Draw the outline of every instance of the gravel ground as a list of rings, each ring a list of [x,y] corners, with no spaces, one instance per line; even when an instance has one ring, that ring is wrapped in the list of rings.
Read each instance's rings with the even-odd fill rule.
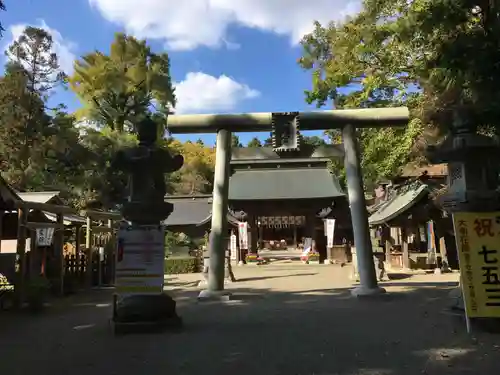
[[[308,266],[291,262],[283,262],[277,265],[235,267],[234,272],[239,281],[227,286],[233,292],[234,300],[224,303],[196,303],[197,289],[194,285],[201,275],[180,275],[168,278],[168,285],[175,297],[186,327],[181,333],[168,333],[114,337],[109,326],[111,291],[101,291],[73,297],[53,307],[41,316],[0,316],[0,374],[45,375],[83,374],[100,375],[154,375],[158,374],[257,375],[395,374],[400,375],[427,374],[471,374],[478,375],[497,374],[500,367],[499,335],[478,334],[473,337],[466,335],[464,322],[447,311],[449,290],[457,280],[457,275],[419,275],[384,283],[389,293],[386,297],[373,300],[354,300],[348,294],[350,268],[330,265]]]

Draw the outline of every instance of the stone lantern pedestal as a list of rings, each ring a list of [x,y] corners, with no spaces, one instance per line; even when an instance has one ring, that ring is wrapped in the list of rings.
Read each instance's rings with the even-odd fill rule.
[[[139,145],[131,148],[119,151],[112,162],[112,168],[124,171],[129,175],[129,199],[123,206],[122,212],[123,216],[130,224],[124,229],[128,231],[142,231],[152,227],[164,234],[160,223],[172,213],[174,205],[165,201],[166,188],[164,174],[179,170],[183,164],[183,157],[179,155],[171,156],[167,150],[156,146],[157,136],[157,124],[149,118],[137,125]],[[170,328],[181,328],[182,322],[176,311],[176,303],[171,296],[163,292],[163,277],[159,285],[154,287],[154,292],[138,293],[116,294],[114,299],[113,320],[115,333],[154,331]],[[122,257],[127,256],[126,249],[122,249]],[[158,260],[164,262],[164,256]],[[158,267],[163,270],[163,263]],[[141,245],[134,245],[140,249]],[[145,243],[143,249],[147,251]]]

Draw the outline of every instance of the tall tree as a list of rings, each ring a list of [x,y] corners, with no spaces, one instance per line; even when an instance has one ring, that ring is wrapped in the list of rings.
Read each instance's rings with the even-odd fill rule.
[[[163,119],[164,124],[170,110],[175,104],[175,98],[170,75],[170,61],[167,53],[155,54],[144,40],[139,40],[121,33],[117,33],[108,54],[97,51],[84,56],[79,60],[75,62],[75,73],[69,78],[70,86],[84,104],[84,108],[78,113],[79,117],[91,119],[112,129],[121,132],[127,130],[134,131],[133,124],[152,111],[158,114],[157,120]]]
[[[271,136],[269,137],[264,140],[263,147],[272,147],[273,145],[273,141]]]
[[[254,137],[248,142],[247,147],[251,148],[255,148],[262,147],[261,141],[256,137]]]
[[[79,168],[83,163],[85,156],[78,159],[74,159],[74,152],[78,152],[78,135],[73,126],[73,120],[65,114],[58,111],[51,115],[46,113],[44,103],[38,94],[28,88],[30,77],[22,67],[12,64],[7,64],[5,76],[0,79],[0,140],[0,157],[2,161],[1,168],[3,175],[12,186],[21,191],[36,189],[53,189],[57,184],[69,193],[73,184],[69,182],[72,176],[77,176],[80,172]],[[63,178],[66,183],[60,183]]]
[[[27,26],[17,40],[16,40],[8,47],[7,56],[11,63],[23,68],[27,78],[26,87],[30,92],[35,93],[45,102],[55,87],[63,83],[65,79],[65,75],[60,68],[57,55],[53,51],[53,39],[49,32],[41,28]]]
[[[4,2],[1,0],[0,1],[0,10],[5,11],[6,9]],[[0,36],[2,36],[2,32],[5,31],[5,30],[0,22]]]
[[[302,141],[305,144],[315,147],[323,146],[327,144],[326,142],[323,138],[316,136],[303,136]]]
[[[411,47],[411,43],[404,45],[390,42],[398,39],[398,35],[391,35],[392,29],[381,26],[391,19],[390,13],[386,13],[371,17],[367,10],[370,5],[388,3],[375,0],[365,0],[365,8],[359,15],[340,24],[331,24],[324,27],[318,23],[314,32],[304,37],[302,43],[304,56],[298,61],[302,67],[312,71],[313,89],[307,93],[306,100],[310,103],[315,103],[320,107],[331,101],[334,108],[362,108],[407,105],[412,109],[412,119],[407,129],[374,129],[358,130],[358,136],[362,153],[362,165],[367,189],[380,179],[390,178],[398,174],[399,170],[413,155],[414,146],[421,135],[424,127],[421,119],[418,115],[421,107],[422,97],[418,90],[418,81],[415,73],[419,69],[410,63],[419,55]],[[340,135],[338,131],[327,132],[333,143],[339,142]],[[337,167],[342,174],[342,168]],[[421,2],[417,0],[413,4]]]
[[[0,153],[3,163],[2,168],[8,181],[18,189],[23,190],[41,187],[46,184],[47,169],[66,147],[66,142],[60,141],[56,142],[57,137],[64,137],[65,133],[58,127],[62,122],[46,113],[45,103],[55,86],[63,81],[64,75],[60,72],[57,56],[52,52],[53,42],[51,35],[45,30],[28,26],[19,37],[8,48],[7,54],[8,60],[5,70],[5,76],[1,79],[0,108],[2,115],[0,121],[0,133],[2,141],[0,148]]]
[[[170,192],[174,192],[178,194],[186,194],[190,195],[200,193],[211,193],[213,188],[213,181],[215,161],[215,149],[207,147],[198,143],[193,143],[188,141],[183,144],[177,140],[173,140],[169,146],[173,153],[181,153],[184,157],[184,164],[182,168],[171,176]]]
[[[232,133],[231,146],[234,148],[239,148],[243,147],[238,136],[236,134]]]

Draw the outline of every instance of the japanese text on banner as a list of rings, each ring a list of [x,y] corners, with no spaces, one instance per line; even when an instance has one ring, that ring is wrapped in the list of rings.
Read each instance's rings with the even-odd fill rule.
[[[464,291],[464,300],[467,311],[469,317],[500,317],[500,213],[457,213],[453,215],[456,240],[460,263],[462,287]]]

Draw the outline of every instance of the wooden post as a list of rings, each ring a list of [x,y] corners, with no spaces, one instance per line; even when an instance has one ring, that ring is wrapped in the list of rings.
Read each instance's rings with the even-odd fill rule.
[[[75,253],[77,256],[78,259],[80,256],[80,226],[75,226]]]
[[[87,260],[86,269],[86,283],[88,288],[92,288],[92,221],[90,217],[91,216],[87,216],[86,221],[86,237],[85,248]]]
[[[402,265],[404,269],[410,269],[410,261],[409,254],[408,239],[407,232],[406,228],[401,228],[402,249]]]
[[[255,218],[256,219],[255,215],[249,215],[247,220],[248,226],[249,224],[250,234],[249,253],[254,254],[258,254],[258,249],[257,251],[258,243],[258,230]]]
[[[1,248],[3,235],[3,223],[4,211],[2,210],[0,210],[0,253],[2,252]]]
[[[110,242],[114,245],[111,249],[108,244],[107,264],[108,263],[107,267],[108,271],[110,274],[108,278],[109,278],[109,280],[110,284],[114,284],[115,266],[115,258],[116,260],[115,254],[116,244],[113,244],[113,238],[114,234],[113,227],[113,222],[110,218],[107,221],[107,226],[110,230],[108,243]]]
[[[74,229],[75,231],[75,263],[76,261],[75,270],[76,274],[79,281],[81,281],[80,274],[81,259],[80,246],[80,228],[82,228],[78,225],[76,225]]]
[[[387,267],[387,269],[390,269],[392,266],[392,256],[391,254],[392,244],[390,240],[386,239],[385,242],[385,255]]]
[[[27,216],[28,210],[24,208],[18,208],[17,246],[16,251],[16,267],[15,289],[14,288],[15,296],[15,304],[17,308],[21,307],[24,301],[25,289],[25,263],[26,241],[26,230]]]
[[[58,274],[58,291],[61,296],[64,295],[64,283],[65,265],[65,261],[63,252],[64,242],[64,217],[62,213],[58,213],[56,222],[60,226],[54,230],[54,248],[57,262]]]
[[[40,274],[40,266],[39,268],[40,263],[38,262],[39,258],[37,242],[37,233],[36,229],[31,229],[30,232],[30,259],[29,257],[30,263],[29,270],[30,278],[31,278]]]

